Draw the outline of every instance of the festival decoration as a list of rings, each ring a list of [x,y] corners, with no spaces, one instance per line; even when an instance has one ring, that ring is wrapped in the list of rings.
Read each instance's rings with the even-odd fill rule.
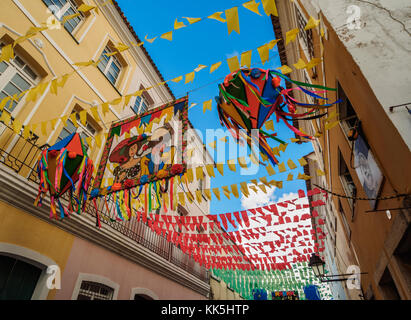
[[[87,200],[87,194],[91,181],[94,168],[92,160],[88,158],[87,150],[78,133],[73,133],[42,152],[37,163],[37,171],[40,182],[38,195],[35,201],[35,206],[41,206],[43,200],[48,191],[50,194],[50,217],[57,217],[56,208],[56,201],[59,205],[61,218],[69,216],[69,212],[73,211],[80,213],[84,210]],[[69,193],[69,203],[66,211],[61,203],[60,198],[68,191]]]
[[[272,292],[272,300],[300,300],[298,292],[299,291],[292,291],[278,291]]]
[[[321,296],[319,292],[318,287],[315,285],[308,285],[304,287],[304,292],[306,296],[307,300],[321,300]]]
[[[253,152],[252,143],[258,144],[260,151],[268,157],[273,164],[279,163],[267,142],[266,138],[271,138],[285,145],[285,142],[277,138],[276,133],[270,134],[262,130],[262,127],[274,112],[278,123],[281,119],[296,135],[309,139],[314,138],[293,127],[288,121],[295,119],[302,120],[312,120],[323,116],[326,114],[316,115],[312,115],[315,109],[326,108],[336,103],[319,105],[302,103],[295,100],[289,95],[290,89],[284,89],[281,85],[281,78],[296,85],[297,89],[315,98],[323,100],[328,100],[322,97],[316,92],[305,89],[302,87],[313,87],[325,90],[336,90],[327,87],[294,81],[279,72],[272,70],[265,70],[257,68],[251,69],[245,68],[230,73],[225,79],[223,83],[219,85],[220,95],[216,97],[218,112],[221,124],[228,128],[234,138],[238,141],[245,140]],[[296,106],[300,106],[311,109],[304,113],[296,114]],[[253,128],[259,131],[258,139],[252,135]]]

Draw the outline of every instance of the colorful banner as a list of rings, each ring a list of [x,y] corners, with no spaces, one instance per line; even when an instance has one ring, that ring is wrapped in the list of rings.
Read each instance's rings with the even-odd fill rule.
[[[188,97],[184,97],[138,116],[113,124],[109,131],[108,138],[94,184],[93,196],[104,195],[117,191],[128,189],[159,181],[167,182],[171,177],[184,174],[186,170],[186,164],[183,155],[186,148],[186,142],[183,138],[187,129],[188,121],[187,115],[188,105]],[[101,185],[103,180],[109,183],[105,186]]]

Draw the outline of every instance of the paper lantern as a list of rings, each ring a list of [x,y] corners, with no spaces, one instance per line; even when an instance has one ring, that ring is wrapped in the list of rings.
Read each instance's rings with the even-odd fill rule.
[[[88,158],[86,149],[78,133],[74,133],[42,152],[37,163],[37,171],[40,182],[38,195],[35,201],[35,206],[40,206],[44,197],[48,192],[50,195],[50,217],[57,217],[56,208],[56,201],[59,205],[61,218],[69,215],[69,211],[75,211],[79,213],[84,210],[87,199],[87,193],[91,180],[94,167],[92,160]],[[69,204],[67,210],[62,206],[60,200],[61,196],[67,192],[69,190]]]

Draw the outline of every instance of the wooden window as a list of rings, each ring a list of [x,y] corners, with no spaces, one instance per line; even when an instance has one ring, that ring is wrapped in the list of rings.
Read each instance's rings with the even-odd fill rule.
[[[15,109],[22,97],[18,97],[21,93],[35,86],[38,82],[39,78],[37,74],[25,61],[22,57],[15,53],[15,58],[10,60],[9,62],[4,62],[4,61],[0,63],[0,100],[8,96],[14,96],[18,98],[11,103],[13,104],[7,103],[5,109],[11,113]],[[5,45],[0,42],[0,49]]]
[[[104,74],[111,83],[115,86],[117,82],[122,69],[122,66],[119,60],[110,48],[109,46],[106,46],[102,53],[100,57],[100,61],[98,65],[99,70]]]
[[[77,10],[78,6],[73,0],[42,0],[45,4],[58,20],[61,21],[64,17],[72,15],[79,13]],[[70,19],[64,24],[64,28],[71,34],[73,34],[84,20],[84,17],[81,12],[80,15],[74,18]]]
[[[357,115],[350,101],[346,95],[340,84],[338,83],[337,87],[337,91],[338,99],[342,101],[338,105],[338,111],[340,119],[340,123],[344,133],[348,138],[349,131],[357,126],[359,120]]]
[[[141,96],[137,96],[134,106],[133,105],[132,109],[136,115],[142,114],[148,111],[149,105],[145,98]]]
[[[355,197],[357,193],[357,190],[351,175],[342,155],[340,151],[339,152],[339,175],[345,194],[349,197]],[[354,203],[354,199],[347,198],[348,202],[349,202],[353,212],[354,212],[353,207]]]
[[[57,137],[57,142],[61,141],[62,140],[68,136],[74,133],[79,133],[80,137],[82,138],[86,148],[88,150],[89,146],[88,146],[86,141],[85,138],[90,137],[94,137],[97,131],[98,131],[93,125],[88,122],[87,122],[85,127],[82,123],[81,123],[79,114],[77,113],[76,112],[77,123],[78,127],[76,128],[72,121],[68,119],[65,126],[62,130],[58,138]]]

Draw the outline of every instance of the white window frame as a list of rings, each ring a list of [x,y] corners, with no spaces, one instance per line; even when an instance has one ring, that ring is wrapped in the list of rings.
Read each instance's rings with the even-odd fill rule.
[[[117,85],[121,74],[122,73],[123,67],[121,63],[118,58],[114,55],[113,55],[111,56],[110,56],[107,64],[104,70],[101,70],[99,66],[100,64],[99,62],[98,66],[100,71],[105,75],[109,82],[113,84],[115,86]],[[110,68],[112,64],[114,64],[119,68],[119,72],[117,78],[115,79],[115,83],[112,83],[107,75]],[[100,56],[100,58],[101,60],[103,55],[105,50],[108,54],[113,53],[113,49],[112,51],[109,46],[105,46]]]
[[[36,71],[19,55],[15,53],[15,58],[8,61],[10,62],[1,62],[8,66],[6,70],[0,75],[0,92],[12,81],[13,77],[17,74],[30,84],[30,88],[29,89],[34,87],[40,82],[40,77]],[[13,116],[17,113],[24,104],[25,103],[24,98],[24,94],[18,101],[18,102],[12,111],[9,109],[10,103],[9,101],[3,110],[5,110]],[[36,79],[32,79],[24,70],[24,67],[28,67],[36,76]],[[19,67],[15,60],[18,57],[24,64],[23,68]],[[13,83],[16,87],[18,86]]]
[[[80,121],[78,113],[76,115],[77,119],[77,123],[78,127],[77,127],[75,132],[72,133],[79,133],[80,135],[83,134],[88,137],[94,138],[98,131],[98,129],[94,127],[91,123],[87,122],[87,124],[91,126],[95,131],[94,135],[87,127],[88,126],[84,126]],[[64,125],[63,129],[61,130],[59,135],[57,139],[57,141],[61,141],[60,137],[61,133],[67,125]],[[67,122],[71,122],[74,127],[75,127],[73,122],[70,120],[72,119],[68,119]],[[86,146],[88,150],[90,147],[90,146]]]
[[[149,110],[150,106],[147,101],[143,96],[137,96],[136,98],[133,106],[132,109],[137,115],[147,112]],[[147,107],[147,109],[142,112],[142,109],[144,103]],[[141,98],[140,102],[138,104],[138,99]]]
[[[80,15],[80,16],[76,17],[82,20],[75,26],[71,32],[65,28],[66,31],[73,35],[76,33],[79,28],[84,22],[84,17],[81,12],[77,11],[77,5],[71,0],[66,0],[67,2],[63,7],[56,12],[54,12],[51,10],[54,16],[60,21],[61,21],[63,17],[70,8],[76,13],[80,13]],[[54,5],[55,8],[58,8],[58,5]],[[55,0],[49,0],[54,3]],[[70,24],[70,21],[65,22]]]

